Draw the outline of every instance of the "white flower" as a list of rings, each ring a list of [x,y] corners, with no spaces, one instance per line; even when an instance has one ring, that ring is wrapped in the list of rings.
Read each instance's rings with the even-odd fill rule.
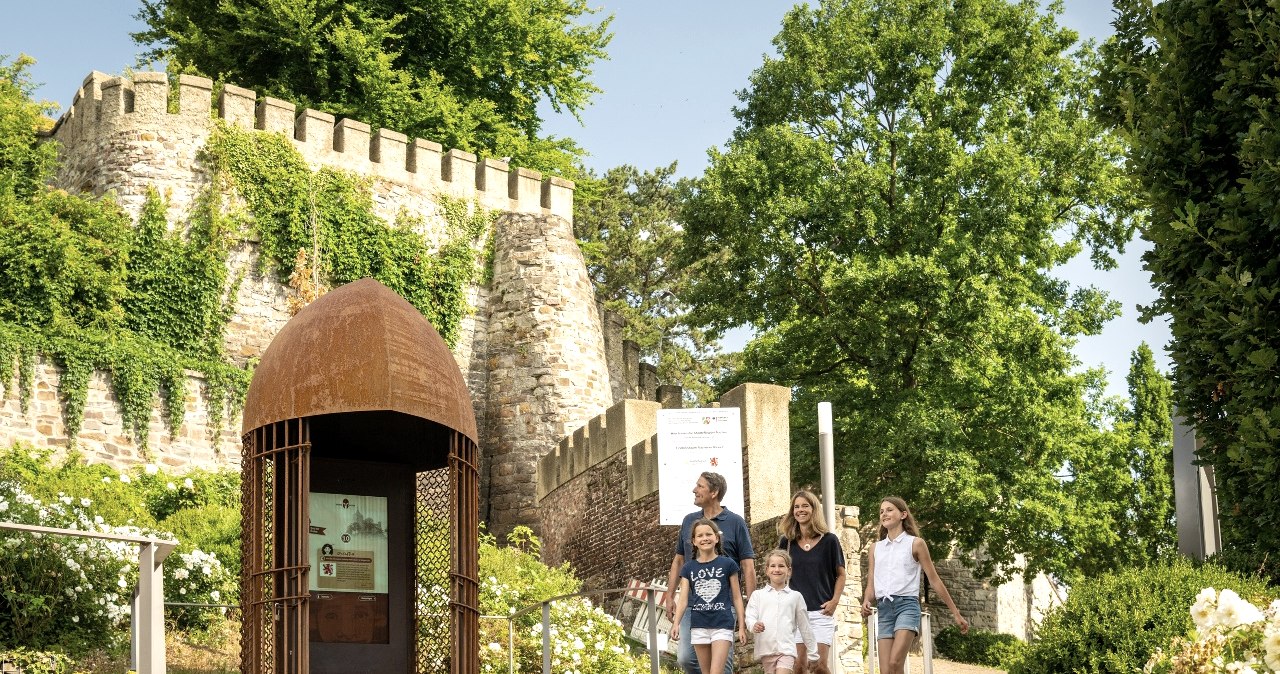
[[[1217,609],[1214,615],[1214,619],[1217,623],[1229,628],[1250,624],[1261,621],[1264,617],[1261,611],[1250,603],[1244,600],[1235,592],[1229,589],[1225,589],[1219,594]]]
[[[167,483],[166,488],[168,490],[176,490],[176,486],[175,483],[171,481]]]
[[[9,509],[9,505],[7,501],[0,500],[0,512],[3,512]]]
[[[185,478],[183,484],[186,489],[194,489],[194,481],[190,478]]]
[[[125,473],[121,473],[119,476],[119,481],[123,483],[127,484],[131,482],[131,478]]]
[[[80,619],[79,620],[79,616],[72,616],[71,620],[72,620],[73,623],[78,623]]]
[[[213,590],[210,594],[210,599],[215,602],[220,601],[221,596],[219,590]]]
[[[490,650],[496,652],[500,652],[504,649],[499,643],[495,642],[491,642],[488,646]]]
[[[80,501],[82,507],[89,507],[92,503],[90,499],[88,498],[81,498]]]
[[[152,463],[148,463],[144,465],[144,470],[147,475],[153,475],[157,474],[159,469],[157,465]]]

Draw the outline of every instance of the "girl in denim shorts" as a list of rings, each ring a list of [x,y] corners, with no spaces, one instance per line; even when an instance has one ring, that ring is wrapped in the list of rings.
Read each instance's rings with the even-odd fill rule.
[[[869,551],[868,583],[864,595],[862,614],[865,618],[871,614],[874,600],[878,614],[878,624],[871,628],[877,631],[880,672],[887,674],[903,674],[906,655],[915,637],[920,631],[920,592],[921,570],[929,578],[931,585],[950,610],[961,633],[967,633],[970,624],[961,614],[937,573],[924,540],[919,537],[918,527],[904,500],[898,497],[884,497],[880,505],[879,541]]]

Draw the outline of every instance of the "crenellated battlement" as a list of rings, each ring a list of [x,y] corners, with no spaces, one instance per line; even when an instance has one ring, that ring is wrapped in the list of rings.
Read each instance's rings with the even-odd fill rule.
[[[214,105],[212,79],[189,75],[178,76],[176,112],[169,112],[171,89],[167,74],[159,72],[138,72],[130,79],[94,71],[87,76],[66,113],[56,123],[51,134],[73,153],[77,147],[95,148],[105,137],[135,134],[152,134],[159,128],[181,128],[208,136],[216,116],[234,127],[280,133],[291,139],[304,157],[314,165],[331,167],[403,184],[425,192],[436,192],[463,199],[476,199],[483,207],[508,212],[556,215],[572,219],[574,182],[558,177],[543,177],[539,171],[510,166],[505,162],[456,149],[445,150],[438,142],[414,138],[390,129],[373,129],[366,123],[310,109],[300,109],[292,102],[266,96],[260,98],[254,90],[225,84]]]

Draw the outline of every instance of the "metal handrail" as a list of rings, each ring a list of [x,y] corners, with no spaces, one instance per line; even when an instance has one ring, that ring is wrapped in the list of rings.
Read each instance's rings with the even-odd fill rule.
[[[162,674],[165,670],[165,643],[163,613],[163,562],[178,544],[177,540],[74,529],[64,529],[0,521],[0,528],[24,532],[127,542],[139,544],[139,579],[132,598],[130,621],[131,662],[137,674]]]
[[[576,597],[641,591],[645,593],[646,609],[648,613],[649,649],[651,668],[651,674],[660,674],[660,650],[658,646],[656,592],[666,592],[666,588],[650,585],[592,590],[555,596],[525,607],[507,616],[481,616],[488,618],[507,617],[513,626],[515,619],[541,607],[542,617],[543,666],[543,674],[551,674],[550,619],[550,603],[557,601]],[[514,672],[514,655],[511,657],[511,671]],[[512,653],[513,635],[509,644],[509,653]]]

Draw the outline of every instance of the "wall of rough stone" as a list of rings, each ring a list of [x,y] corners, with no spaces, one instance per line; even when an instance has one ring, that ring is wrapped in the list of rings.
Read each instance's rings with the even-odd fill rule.
[[[487,495],[488,511],[482,514],[495,534],[502,535],[517,524],[537,524],[536,473],[538,458],[558,440],[612,404],[613,395],[594,291],[569,221],[559,216],[506,213],[498,218],[493,266],[493,291],[489,301],[488,386],[488,428],[483,438],[488,474],[482,476],[481,490]]]
[[[1050,606],[1061,603],[1051,580],[1042,573],[1028,580],[1022,573],[1016,574],[1003,584],[996,585],[974,577],[970,569],[954,556],[937,562],[938,573],[961,611],[976,629],[1009,634],[1024,640],[1030,639]],[[935,633],[953,623],[949,610],[932,589],[927,600],[933,608],[933,629]]]
[[[203,375],[188,371],[184,419],[176,433],[171,433],[163,419],[163,408],[158,397],[150,419],[148,447],[144,450],[135,443],[124,427],[115,396],[111,390],[109,373],[96,372],[90,382],[84,409],[82,427],[74,445],[89,461],[123,467],[146,463],[155,463],[177,472],[192,468],[238,467],[242,455],[237,419],[227,419],[222,430],[217,432],[209,426]],[[41,359],[36,365],[31,397],[26,412],[22,412],[15,367],[11,383],[0,402],[0,449],[19,441],[41,449],[51,449],[55,458],[66,456],[68,444],[62,404],[58,392],[61,371],[52,363]]]

